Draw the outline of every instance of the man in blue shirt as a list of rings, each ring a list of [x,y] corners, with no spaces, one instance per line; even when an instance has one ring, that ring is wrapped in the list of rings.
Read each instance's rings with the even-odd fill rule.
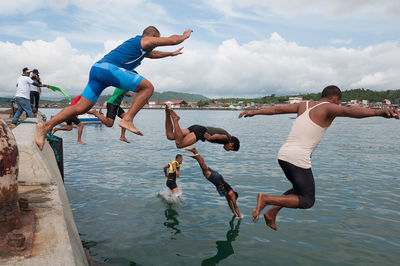
[[[138,135],[144,134],[134,126],[133,121],[135,116],[146,103],[153,93],[154,88],[150,81],[132,71],[138,66],[145,57],[155,59],[182,54],[183,47],[173,52],[165,52],[154,50],[157,46],[166,46],[179,44],[190,37],[192,30],[187,30],[181,35],[173,35],[169,37],[161,37],[158,29],[153,26],[149,26],[143,31],[143,35],[139,35],[126,41],[106,55],[92,66],[89,75],[89,81],[82,94],[82,97],[76,105],[67,107],[47,122],[39,123],[36,128],[35,140],[39,148],[43,149],[46,134],[56,125],[61,123],[76,115],[85,113],[92,108],[103,90],[109,86],[117,87],[127,91],[133,91],[137,93],[130,108],[124,117],[119,123],[119,126]]]

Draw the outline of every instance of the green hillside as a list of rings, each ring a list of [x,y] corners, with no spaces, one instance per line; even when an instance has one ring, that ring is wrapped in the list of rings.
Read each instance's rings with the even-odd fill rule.
[[[361,88],[362,89],[355,89],[346,91],[342,91],[342,101],[345,102],[356,99],[361,100],[367,100],[371,102],[381,102],[385,99],[389,99],[393,104],[400,104],[400,90],[375,91]],[[265,96],[260,98],[228,98],[214,99],[214,101],[229,102],[236,102],[241,101],[245,102],[264,103],[268,104],[288,101],[289,97],[294,96],[301,96],[307,100],[319,100],[321,93],[312,93],[310,94],[303,94],[283,96],[277,96],[273,94],[269,96]],[[209,101],[203,101],[204,103]]]
[[[151,98],[150,97],[150,101],[161,101],[161,102],[169,100],[183,100],[187,102],[191,102],[206,101],[210,99],[200,94],[181,93],[179,92],[168,91],[166,92],[154,92]],[[103,95],[105,96],[100,96],[98,102],[100,103],[105,102],[112,96],[110,95]],[[127,97],[125,98],[128,102],[132,102],[133,98],[134,97]]]

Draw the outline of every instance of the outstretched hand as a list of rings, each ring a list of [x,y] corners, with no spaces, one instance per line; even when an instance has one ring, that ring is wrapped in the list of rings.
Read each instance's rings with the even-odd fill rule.
[[[189,29],[187,30],[183,33],[183,35],[185,38],[185,39],[189,38],[191,34],[193,31],[194,30]]]
[[[243,111],[245,112],[240,113],[238,117],[240,119],[242,117],[251,117],[255,115],[249,111]]]
[[[204,132],[204,138],[207,140],[209,140],[211,136],[207,131],[205,134]]]
[[[381,111],[381,116],[385,117],[386,118],[393,118],[400,119],[400,112],[396,109],[384,109],[382,110]]]
[[[182,47],[177,50],[172,52],[171,51],[171,56],[175,56],[181,54],[182,54],[182,49],[185,47]]]

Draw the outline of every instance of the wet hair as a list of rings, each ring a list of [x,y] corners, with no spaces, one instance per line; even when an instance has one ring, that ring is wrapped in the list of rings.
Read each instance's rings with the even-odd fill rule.
[[[236,195],[236,200],[237,200],[239,196],[237,192],[234,191],[235,197]]]
[[[321,94],[321,98],[327,98],[329,99],[334,97],[337,96],[338,96],[340,100],[342,96],[342,93],[340,89],[336,86],[335,85],[331,85],[324,88]]]
[[[233,143],[233,145],[234,151],[238,151],[240,147],[240,142],[238,138],[234,136],[231,136],[230,141],[228,142]]]
[[[149,27],[145,28],[142,35],[145,36],[147,36],[155,34],[160,35],[160,33],[158,29],[156,27],[152,26],[147,26]]]
[[[175,158],[176,159],[181,158],[183,156],[181,154],[177,154]]]

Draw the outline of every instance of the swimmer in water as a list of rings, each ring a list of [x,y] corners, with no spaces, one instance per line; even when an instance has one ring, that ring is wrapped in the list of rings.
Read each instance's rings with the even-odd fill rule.
[[[180,175],[179,171],[180,169],[180,165],[181,165],[183,161],[183,157],[181,154],[177,154],[174,161],[171,162],[165,165],[163,169],[164,171],[165,176],[167,177],[166,186],[170,189],[173,194],[178,194],[179,192],[176,182],[176,180]],[[167,174],[167,169],[169,169],[169,170]]]
[[[193,153],[190,157],[196,160],[202,170],[204,177],[210,182],[215,185],[217,190],[221,196],[225,196],[227,203],[233,214],[240,218],[244,218],[240,213],[239,206],[238,208],[237,203],[238,193],[234,191],[230,185],[226,182],[225,182],[223,178],[217,171],[213,170],[207,166],[202,156],[199,154],[194,146],[191,146],[184,148],[184,149]]]

